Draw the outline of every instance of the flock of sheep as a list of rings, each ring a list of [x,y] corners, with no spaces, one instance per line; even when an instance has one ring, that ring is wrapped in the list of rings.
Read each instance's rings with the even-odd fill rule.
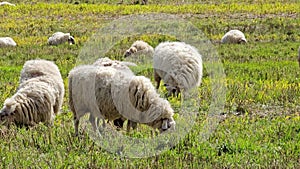
[[[161,98],[157,91],[161,79],[163,79],[169,94],[183,92],[200,85],[202,76],[202,60],[201,56],[195,48],[183,42],[164,42],[160,44],[154,49],[145,42],[141,41],[137,41],[125,52],[125,56],[129,57],[140,52],[150,49],[150,53],[153,57],[153,65],[157,84],[156,89],[152,84],[149,78],[142,76],[136,76],[128,66],[137,66],[133,63],[129,62],[124,62],[107,58],[101,58],[90,65],[81,65],[74,68],[69,72],[69,107],[73,113],[75,130],[75,134],[78,135],[78,131],[79,121],[81,117],[88,113],[90,114],[90,122],[95,130],[99,123],[98,119],[102,119],[102,124],[105,128],[106,123],[105,120],[112,121],[118,121],[117,127],[123,127],[124,120],[128,119],[128,123],[127,128],[136,127],[137,123],[145,124],[162,132],[175,129],[175,122],[173,118],[174,111],[167,99]],[[7,125],[14,123],[18,125],[34,125],[40,122],[51,124],[54,118],[58,113],[62,105],[64,93],[63,81],[60,73],[57,67],[53,62],[45,60],[30,60],[25,63],[21,72],[20,83],[15,94],[6,100],[0,114],[0,121]],[[134,48],[138,50],[131,50]]]
[[[175,130],[174,111],[167,99],[162,98],[157,92],[162,79],[169,96],[177,97],[181,93],[183,94],[193,88],[200,86],[203,73],[202,58],[201,54],[192,46],[183,42],[163,42],[154,48],[145,42],[140,40],[133,43],[129,49],[125,52],[124,57],[131,57],[142,53],[151,56],[153,61],[154,79],[157,83],[155,88],[148,77],[142,76],[136,76],[128,66],[136,66],[136,64],[129,62],[124,62],[107,58],[101,58],[90,65],[81,65],[74,68],[69,72],[68,80],[69,84],[69,107],[73,113],[75,134],[78,135],[79,122],[81,117],[88,113],[90,114],[89,120],[95,130],[100,123],[101,118],[104,128],[106,124],[105,120],[112,121],[117,127],[122,128],[124,121],[128,119],[127,128],[127,132],[131,127],[136,129],[137,123],[145,124],[162,132],[171,130]],[[0,112],[0,123],[7,125],[14,124],[22,126],[33,126],[41,122],[47,124],[51,125],[55,117],[60,111],[63,101],[65,91],[62,77],[58,68],[52,61],[38,59],[36,60],[30,60],[25,63],[21,72],[19,84],[15,94],[11,97],[5,100],[4,105]],[[75,38],[68,33],[57,32],[48,38],[48,45],[58,45],[64,43],[75,44]],[[247,43],[245,36],[240,30],[231,30],[222,37],[221,43]],[[0,47],[17,46],[16,42],[11,37],[0,37]],[[6,2],[1,2],[0,5],[14,5]],[[298,60],[300,65],[300,46]]]

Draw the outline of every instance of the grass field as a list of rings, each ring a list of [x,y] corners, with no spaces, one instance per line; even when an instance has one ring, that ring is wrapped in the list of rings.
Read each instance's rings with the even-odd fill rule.
[[[0,6],[0,36],[10,36],[17,42],[18,46],[14,48],[0,48],[0,102],[1,107],[5,99],[13,95],[18,85],[21,68],[26,60],[37,58],[53,60],[59,67],[65,82],[67,94],[67,74],[76,64],[76,60],[81,50],[90,37],[106,24],[123,16],[134,14],[161,13],[174,14],[191,22],[209,38],[217,51],[226,75],[226,100],[224,112],[220,112],[221,121],[206,141],[199,140],[208,112],[212,97],[211,79],[207,75],[206,66],[204,62],[204,75],[202,84],[199,88],[201,103],[196,123],[191,130],[176,146],[165,152],[153,157],[132,159],[109,153],[91,139],[86,132],[82,131],[80,137],[74,137],[73,118],[68,106],[68,95],[66,94],[61,114],[56,117],[53,128],[42,125],[29,129],[12,127],[8,129],[1,127],[0,134],[0,168],[300,168],[300,100],[300,79],[299,66],[297,62],[297,54],[300,43],[300,2],[296,0],[283,1],[273,0],[246,0],[242,2],[235,0],[222,0],[206,1],[187,0],[167,1],[149,0],[149,5],[130,5],[130,1],[124,0],[124,4],[117,5],[118,0],[79,1],[80,5],[75,5],[73,0],[57,1],[23,1],[15,0],[16,7]],[[157,45],[161,41],[168,40],[172,37],[152,36],[145,36],[129,38],[106,55],[121,58],[123,53],[134,39],[141,38],[153,45]],[[78,44],[70,46],[66,44],[58,46],[47,46],[47,38],[56,31],[70,32],[75,38]],[[219,41],[226,31],[232,29],[239,29],[244,32],[249,43],[241,45],[229,44],[220,44]],[[129,134],[134,137],[147,137],[148,130],[139,125],[140,129]],[[152,71],[146,71],[142,73],[152,76]]]

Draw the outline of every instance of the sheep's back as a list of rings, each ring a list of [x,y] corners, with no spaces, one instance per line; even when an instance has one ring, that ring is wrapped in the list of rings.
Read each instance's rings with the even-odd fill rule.
[[[201,56],[195,48],[191,46],[181,42],[168,42],[166,43],[162,43],[156,47],[153,59],[154,68],[160,75],[167,84],[170,79],[171,76],[176,82],[179,88],[188,89],[200,85],[202,76],[202,60]]]

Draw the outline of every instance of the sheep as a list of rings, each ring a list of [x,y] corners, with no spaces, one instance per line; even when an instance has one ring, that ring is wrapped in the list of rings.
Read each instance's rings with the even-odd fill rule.
[[[127,57],[131,55],[136,53],[138,54],[142,53],[146,54],[151,55],[154,53],[154,50],[152,46],[151,46],[147,43],[141,40],[138,40],[133,43],[129,49],[127,49],[124,55],[124,57]]]
[[[0,2],[0,6],[5,5],[11,6],[15,6],[17,5],[4,1],[2,2]]]
[[[243,43],[247,43],[247,41],[245,37],[244,33],[238,30],[231,30],[228,32],[222,37],[221,42],[222,43],[236,43],[238,44]]]
[[[15,41],[10,37],[0,37],[0,47],[5,47],[12,46],[13,47],[17,45]]]
[[[63,81],[59,71],[55,64],[49,61],[43,60],[30,60],[25,63],[23,68],[21,72],[26,78],[19,81],[21,82],[15,94],[11,97],[5,100],[4,105],[0,112],[0,122],[8,126],[13,123],[19,126],[33,126],[41,122],[47,125],[52,125],[55,117],[58,114],[62,104],[64,92]],[[26,72],[28,64],[34,67],[34,65],[39,66],[36,70],[37,74],[33,71]],[[53,75],[52,73],[48,74],[47,73],[43,74],[41,72],[47,72],[47,68],[51,72],[53,72],[52,67],[55,67],[57,76]],[[42,68],[41,64],[46,63],[45,66],[49,65],[50,63],[54,64],[50,67],[43,67]],[[38,70],[41,66],[42,70]]]
[[[168,97],[172,95],[178,97],[178,94],[182,91],[188,91],[193,88],[198,86],[201,84],[202,74],[202,56],[198,52],[196,48],[183,42],[162,42],[155,48],[153,57],[154,77],[157,84],[156,89],[159,89],[161,79],[163,79],[166,88],[168,92]]]
[[[300,66],[300,47],[299,45],[298,54],[298,58],[299,68]]]
[[[69,105],[74,117],[75,135],[78,135],[78,131],[79,121],[82,116],[89,112],[90,114],[90,121],[94,129],[96,128],[96,123],[95,118],[106,119],[112,121],[122,117],[151,126],[155,129],[158,129],[162,132],[169,129],[175,129],[175,122],[173,118],[173,110],[170,105],[169,102],[159,97],[149,79],[142,76],[132,76],[111,67],[99,67],[91,65],[84,65],[72,69],[69,74]]]
[[[60,109],[62,106],[64,94],[65,93],[63,80],[61,75],[59,69],[56,64],[51,61],[40,59],[36,59],[34,60],[30,60],[25,62],[21,71],[19,83],[22,84],[29,79],[35,78],[38,77],[48,77],[52,79],[50,81],[48,78],[48,83],[55,89],[56,93],[56,103],[54,109],[54,113],[57,114],[59,113]],[[22,87],[21,84],[18,88]]]
[[[110,67],[114,68],[120,71],[126,72],[129,74],[127,75],[133,76],[134,74],[130,69],[128,66],[137,66],[136,64],[129,62],[123,62],[116,60],[112,60],[106,57],[105,58],[101,58],[94,62],[93,65],[97,66]],[[123,117],[120,118],[113,121],[113,122],[116,127],[118,127],[118,129],[123,128],[124,121],[127,119]],[[135,129],[137,128],[137,123],[132,121],[128,120],[127,127],[127,132],[131,131],[130,130],[130,128]]]
[[[48,39],[48,44],[51,45],[57,45],[62,44],[66,42],[68,42],[70,45],[75,44],[75,40],[73,36],[70,35],[70,33],[57,32],[55,33],[50,37]]]

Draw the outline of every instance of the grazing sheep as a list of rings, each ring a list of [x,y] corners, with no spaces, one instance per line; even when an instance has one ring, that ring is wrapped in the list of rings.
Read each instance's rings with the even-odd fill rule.
[[[171,128],[175,129],[175,122],[173,119],[173,110],[170,105],[169,102],[159,97],[149,79],[139,76],[132,76],[111,67],[100,67],[87,65],[77,67],[70,71],[69,76],[69,102],[70,108],[73,113],[74,117],[75,134],[78,135],[79,119],[88,112],[90,113],[90,121],[92,124],[93,128],[96,128],[95,118],[107,119],[110,121],[123,117],[138,122],[148,125],[156,129],[163,131]]]
[[[32,126],[42,122],[46,124],[52,124],[54,119],[55,115],[57,115],[61,107],[63,99],[64,92],[63,81],[59,71],[55,64],[52,62],[44,60],[30,60],[25,63],[21,74],[20,84],[15,94],[10,98],[6,99],[3,107],[0,112],[0,121],[6,125],[11,125],[9,124],[14,123],[19,126]],[[35,71],[32,69],[28,69],[29,64],[34,69],[34,65],[38,66]],[[49,67],[44,67],[42,66],[43,62],[45,66],[53,64]],[[47,74],[47,68],[51,73]],[[38,70],[41,66],[43,70]],[[55,71],[51,70],[54,66]],[[57,72],[53,74],[56,70]],[[28,72],[25,70],[29,70]]]
[[[66,42],[69,42],[70,45],[75,44],[75,40],[73,36],[70,36],[70,33],[57,32],[55,33],[50,37],[49,36],[48,43],[50,45],[57,45],[62,44]]]
[[[221,42],[222,43],[236,43],[238,44],[243,43],[247,43],[247,41],[245,37],[244,33],[238,30],[231,30],[228,32],[222,37]]]
[[[129,68],[128,66],[136,66],[136,64],[129,62],[123,62],[116,60],[112,60],[106,57],[105,58],[101,58],[97,60],[97,61],[92,64],[96,66],[111,67],[120,71],[126,72],[129,74],[127,75],[133,76],[134,74]],[[114,125],[119,128],[123,128],[124,120],[125,122],[126,118],[122,117],[113,121]],[[128,120],[127,128],[127,132],[131,131],[130,130],[130,128],[135,129],[136,129],[137,125],[138,124],[132,121]]]
[[[12,46],[13,47],[17,45],[15,41],[10,37],[0,37],[0,47],[5,47]]]
[[[141,40],[137,40],[139,41],[135,41],[128,50],[127,49],[124,55],[126,57],[127,57],[133,54],[138,53],[140,54],[140,52],[144,54],[148,54],[152,56],[154,52],[154,50],[152,46],[151,46],[147,43]]]
[[[163,42],[158,45],[155,49],[153,59],[154,74],[154,78],[157,83],[156,89],[160,88],[159,87],[162,78],[168,91],[168,96],[174,95],[178,95],[182,90],[187,91],[195,87],[200,85],[202,77],[202,56],[198,53],[197,49],[183,42]]]
[[[298,58],[299,68],[300,66],[300,47],[299,45],[298,54]]]
[[[0,2],[0,6],[4,5],[15,6],[17,5],[4,1],[2,2]]]
[[[19,83],[22,84],[29,79],[35,78],[38,77],[48,77],[52,79],[47,81],[55,90],[57,92],[55,93],[56,103],[54,109],[54,114],[58,114],[62,105],[63,101],[64,93],[65,93],[63,80],[59,70],[56,64],[51,61],[49,61],[41,59],[35,59],[37,60],[32,60],[26,61],[21,71],[21,73]],[[19,89],[21,86],[20,84]],[[44,78],[40,79],[43,80],[43,79]]]

